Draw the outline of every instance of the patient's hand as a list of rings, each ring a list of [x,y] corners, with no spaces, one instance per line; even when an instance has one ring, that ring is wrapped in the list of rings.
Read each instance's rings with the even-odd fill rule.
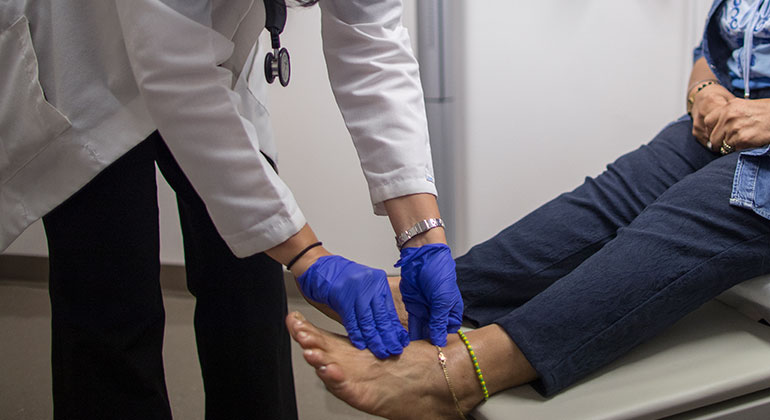
[[[723,108],[714,110],[705,117],[706,126],[713,127],[710,131],[710,139],[712,146],[712,150],[717,151],[724,142],[738,150],[764,146],[770,143],[770,99],[759,99],[755,100],[738,98],[732,98]]]
[[[702,145],[706,146],[709,141],[711,132],[713,125],[709,125],[706,120],[706,116],[717,112],[725,107],[730,99],[735,97],[723,87],[718,85],[710,85],[697,94],[691,112],[693,123],[693,128],[692,133]],[[716,144],[716,150],[718,150],[721,143]]]

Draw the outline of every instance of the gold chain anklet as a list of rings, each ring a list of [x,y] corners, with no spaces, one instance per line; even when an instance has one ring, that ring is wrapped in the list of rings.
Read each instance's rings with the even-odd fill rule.
[[[461,419],[467,420],[461,408],[457,397],[449,377],[447,366],[447,360],[440,346],[436,346],[438,353],[438,359],[443,371],[444,376],[446,380],[448,386],[458,413]]]

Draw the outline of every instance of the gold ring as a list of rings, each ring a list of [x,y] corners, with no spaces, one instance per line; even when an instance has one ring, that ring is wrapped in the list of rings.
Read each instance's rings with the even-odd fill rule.
[[[720,148],[720,152],[722,155],[726,155],[735,151],[735,148],[732,146],[728,144],[723,142]]]

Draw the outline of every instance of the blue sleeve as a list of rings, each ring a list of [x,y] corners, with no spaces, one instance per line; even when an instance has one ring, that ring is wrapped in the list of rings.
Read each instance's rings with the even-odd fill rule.
[[[711,19],[718,18],[717,9],[723,4],[724,0],[714,0],[714,1],[706,18],[706,22],[705,23],[707,29],[711,20]],[[703,57],[703,39],[706,35],[706,30],[704,29],[703,37],[698,45],[693,51],[693,63],[702,57]]]
[[[703,42],[701,39],[701,41],[698,45],[693,51],[693,63],[694,63],[703,56]]]

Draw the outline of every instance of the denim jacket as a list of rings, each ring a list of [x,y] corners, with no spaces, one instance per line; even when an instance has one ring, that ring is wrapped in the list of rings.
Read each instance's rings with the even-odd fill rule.
[[[731,205],[750,209],[764,218],[770,219],[770,144],[763,147],[746,150],[740,153],[735,173],[730,201]],[[719,28],[719,13],[726,0],[715,0],[708,15],[701,44],[694,51],[694,61],[704,56],[710,68],[722,85],[729,87],[733,84],[726,64],[732,53],[732,51],[721,36]]]

